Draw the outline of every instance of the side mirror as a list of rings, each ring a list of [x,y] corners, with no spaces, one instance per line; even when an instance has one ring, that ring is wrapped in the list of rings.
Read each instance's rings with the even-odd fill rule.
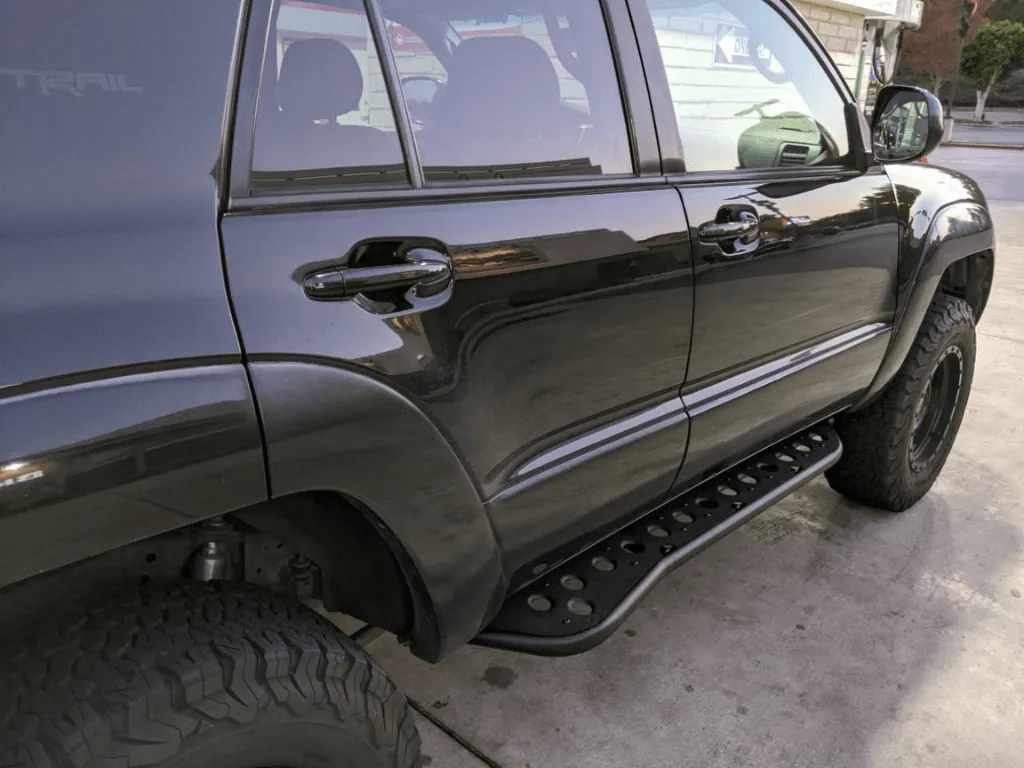
[[[943,111],[940,103],[934,95],[922,88],[900,85],[887,85],[880,90],[877,97],[872,120],[872,146],[875,159],[882,163],[908,162],[920,159],[930,153],[940,144],[943,134]]]

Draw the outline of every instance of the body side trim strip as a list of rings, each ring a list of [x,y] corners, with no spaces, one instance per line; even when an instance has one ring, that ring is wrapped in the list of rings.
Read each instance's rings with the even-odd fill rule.
[[[510,481],[492,499],[520,491],[525,484],[531,485],[550,476],[661,429],[674,425],[681,419],[691,418],[732,401],[872,340],[892,329],[890,324],[874,323],[851,330],[807,348],[748,370],[679,397],[675,397],[557,445],[529,459],[513,471]]]
[[[590,461],[686,421],[688,417],[681,399],[674,395],[670,400],[589,433],[581,435],[531,459],[513,473],[511,481],[486,501],[491,501],[519,493],[583,463]]]
[[[773,360],[682,396],[683,402],[690,416],[694,417],[801,371],[876,338],[892,329],[891,325],[884,323],[873,323],[852,330],[779,359]]]
[[[601,444],[612,441],[678,415],[683,409],[682,401],[676,396],[672,399],[580,436],[561,444],[527,461],[513,472],[512,477],[516,480],[577,454],[583,453]]]

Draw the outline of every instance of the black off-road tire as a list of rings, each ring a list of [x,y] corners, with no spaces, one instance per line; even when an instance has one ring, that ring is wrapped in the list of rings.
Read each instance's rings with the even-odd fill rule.
[[[159,766],[169,768],[326,768],[409,768],[421,765],[419,736],[406,698],[361,648],[318,614],[282,596],[248,587],[196,583],[155,590],[116,600],[19,651],[7,650],[0,659],[0,766],[42,768]]]
[[[928,492],[944,465],[956,437],[966,408],[973,377],[976,354],[975,320],[970,306],[962,299],[939,293],[932,301],[913,345],[901,368],[879,398],[865,409],[837,417],[835,426],[845,448],[841,460],[826,472],[826,478],[833,489],[845,496],[868,505],[895,512],[905,511]],[[950,402],[948,418],[938,418],[929,445],[915,439],[915,428],[921,431],[917,418],[924,393],[934,391],[931,384],[940,364],[947,370],[959,369],[959,380],[955,390],[955,402]],[[951,372],[949,380],[957,378]]]

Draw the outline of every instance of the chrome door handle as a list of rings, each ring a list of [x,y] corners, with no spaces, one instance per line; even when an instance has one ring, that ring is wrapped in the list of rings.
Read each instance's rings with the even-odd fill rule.
[[[350,299],[362,294],[393,289],[411,288],[416,296],[423,298],[436,294],[445,288],[451,280],[452,272],[447,256],[432,249],[419,248],[408,251],[398,263],[361,267],[343,267],[317,272],[304,277],[303,284],[304,292],[311,298],[319,300]]]
[[[724,222],[709,222],[699,225],[697,233],[701,240],[713,242],[741,238],[749,238],[756,235],[759,231],[759,221],[755,215],[745,211],[740,213],[739,220]]]

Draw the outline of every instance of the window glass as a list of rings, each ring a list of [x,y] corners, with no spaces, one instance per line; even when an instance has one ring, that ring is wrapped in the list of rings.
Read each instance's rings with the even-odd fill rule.
[[[385,0],[382,6],[390,24],[389,35],[414,128],[422,164],[428,180],[461,180],[573,174],[625,174],[633,170],[617,75],[599,0],[577,0],[481,3],[476,0],[424,3],[420,0]]]
[[[647,0],[670,90],[688,171],[706,171],[841,163],[849,151],[843,99],[821,65],[794,29],[762,0],[725,0],[721,3],[680,0]]]
[[[323,183],[404,182],[407,178],[402,152],[378,54],[365,14],[356,3],[323,4],[294,0],[281,0],[260,93],[253,160],[253,181],[278,184],[292,180]]]

